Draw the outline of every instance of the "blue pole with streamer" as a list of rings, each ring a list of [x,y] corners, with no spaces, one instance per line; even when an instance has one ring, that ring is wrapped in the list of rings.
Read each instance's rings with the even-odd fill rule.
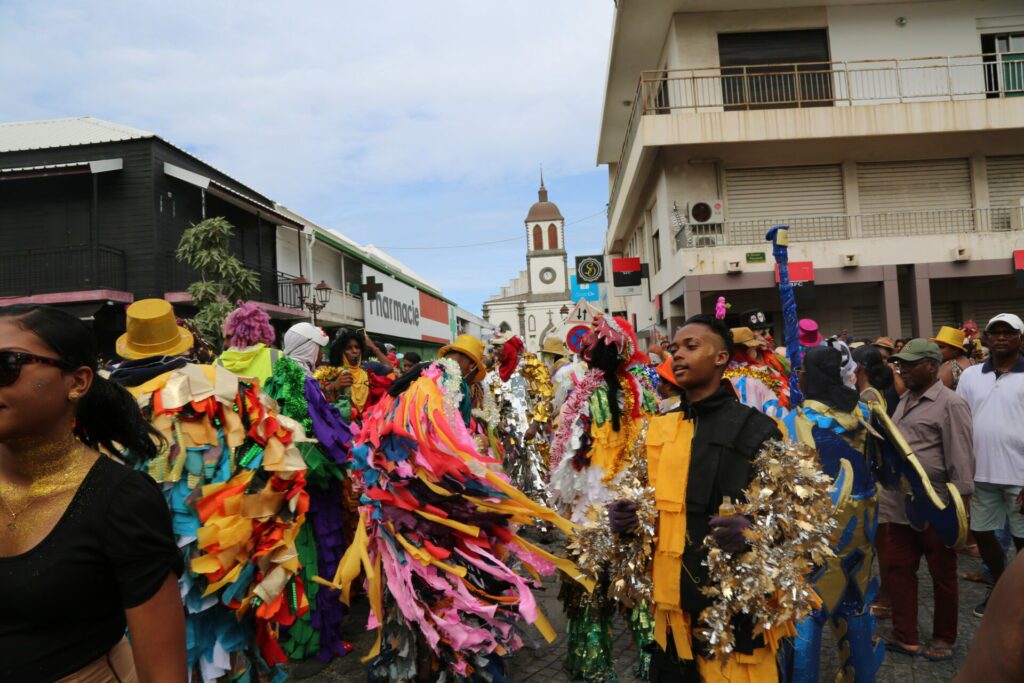
[[[796,406],[802,402],[802,395],[799,389],[798,372],[802,364],[802,350],[799,344],[799,323],[793,286],[789,277],[788,252],[788,234],[789,226],[780,225],[772,228],[766,235],[766,240],[773,244],[773,256],[778,266],[779,290],[784,322],[784,333],[786,340],[787,355],[791,365],[790,384],[790,406]]]

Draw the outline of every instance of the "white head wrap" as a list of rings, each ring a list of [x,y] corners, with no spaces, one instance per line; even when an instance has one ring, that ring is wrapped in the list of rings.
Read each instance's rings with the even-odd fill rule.
[[[283,351],[285,355],[298,363],[310,374],[314,371],[319,350],[328,344],[329,339],[328,335],[318,328],[307,322],[301,322],[291,327],[284,335]]]
[[[842,355],[841,377],[845,385],[852,388],[857,388],[856,374],[857,364],[848,345],[836,337],[832,337],[826,340],[827,345],[839,351]]]

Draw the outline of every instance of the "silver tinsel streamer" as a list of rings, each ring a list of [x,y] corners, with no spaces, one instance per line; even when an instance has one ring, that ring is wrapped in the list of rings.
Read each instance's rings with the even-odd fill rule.
[[[652,604],[652,582],[651,571],[657,522],[654,489],[649,486],[645,445],[648,423],[644,420],[634,444],[630,448],[627,464],[613,486],[613,498],[629,500],[637,505],[638,528],[635,534],[627,536],[615,534],[610,527],[607,510],[603,507],[592,508],[590,517],[593,521],[581,528],[572,538],[568,547],[583,572],[593,577],[609,576],[607,598],[629,607],[642,603]]]
[[[504,449],[503,467],[512,484],[534,501],[546,503],[548,474],[546,459],[539,449],[537,440],[527,440],[526,436],[529,429],[532,407],[526,380],[518,370],[508,381],[503,383],[494,371],[488,379],[496,408],[496,421],[491,423]]]
[[[703,543],[708,552],[709,586],[701,590],[714,601],[701,615],[700,635],[710,646],[716,658],[725,662],[736,644],[731,621],[741,613],[752,616],[756,635],[802,619],[817,608],[818,600],[812,586],[805,577],[811,569],[833,555],[829,540],[836,527],[829,491],[831,479],[822,472],[815,451],[804,445],[772,441],[765,446],[754,461],[755,477],[745,492],[747,503],[736,503],[736,513],[752,518],[753,526],[747,533],[750,550],[741,554],[728,553],[717,547],[710,534]]]

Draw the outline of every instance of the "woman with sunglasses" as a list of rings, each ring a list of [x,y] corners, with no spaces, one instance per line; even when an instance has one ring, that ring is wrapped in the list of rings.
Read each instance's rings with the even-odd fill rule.
[[[119,453],[123,447],[156,455],[158,436],[143,419],[135,401],[126,390],[97,375],[97,351],[92,333],[79,319],[52,307],[22,305],[0,308],[0,607],[0,678],[4,683],[62,681],[97,683],[111,681],[180,682],[186,679],[185,634],[177,577],[183,569],[162,493],[151,479],[98,452]]]

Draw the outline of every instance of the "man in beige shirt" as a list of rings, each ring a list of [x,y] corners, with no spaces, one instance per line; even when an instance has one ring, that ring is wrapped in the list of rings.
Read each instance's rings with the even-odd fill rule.
[[[902,397],[896,409],[893,420],[920,461],[938,495],[948,502],[947,483],[952,483],[966,501],[973,492],[974,464],[972,419],[967,403],[938,379],[938,370],[942,360],[941,351],[935,343],[925,339],[913,339],[892,358],[908,390]],[[926,658],[938,661],[952,657],[957,637],[958,593],[957,559],[955,550],[945,547],[931,528],[918,532],[910,526],[905,513],[902,492],[885,490],[881,496],[880,521],[888,523],[887,549],[889,562],[887,575],[892,603],[893,633],[887,641],[889,649],[914,655],[921,651],[917,623],[918,596],[917,571],[921,557],[925,557],[934,584],[935,600],[932,645],[923,652]]]

